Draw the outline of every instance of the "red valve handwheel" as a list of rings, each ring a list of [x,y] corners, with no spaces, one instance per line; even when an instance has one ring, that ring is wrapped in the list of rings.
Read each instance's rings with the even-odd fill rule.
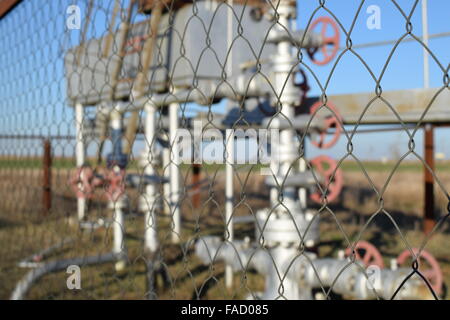
[[[146,40],[149,37],[146,35],[141,36],[139,35],[129,39],[126,43],[125,50],[126,55],[132,54],[134,53],[141,52],[143,48],[143,44]]]
[[[419,265],[418,270],[429,282],[434,291],[437,295],[441,295],[443,288],[443,276],[442,271],[437,261],[429,251],[422,250],[418,261]],[[408,259],[411,264],[419,252],[418,248],[412,248],[415,257],[412,256],[410,251],[407,249],[400,254],[397,259],[397,263],[399,266],[407,264]],[[428,266],[424,265],[428,264]]]
[[[375,246],[370,243],[366,241],[358,241],[355,247],[356,260],[361,261],[365,267],[370,267],[368,266],[374,265],[380,268],[384,268],[384,264],[383,259],[381,254]],[[348,257],[352,255],[352,248],[350,247],[346,249],[345,254]]]
[[[319,24],[323,24],[320,31],[324,44],[320,49],[323,56],[323,59],[317,59],[316,54],[319,50],[319,48],[311,48],[307,50],[309,56],[314,63],[321,66],[326,64],[330,62],[336,55],[339,49],[340,39],[339,27],[333,19],[329,17],[320,17],[313,21],[309,29],[314,32],[316,28]],[[333,36],[327,36],[327,32],[328,26],[332,26],[331,27],[333,31]]]
[[[337,198],[341,191],[343,186],[343,176],[342,172],[340,168],[336,170],[337,166],[337,162],[333,159],[326,155],[322,155],[315,158],[310,162],[316,172],[323,177],[324,181],[323,189],[326,193],[326,197],[328,202],[332,202]],[[321,204],[323,196],[322,191],[318,190],[310,195],[311,200],[317,203]],[[325,167],[327,164],[328,168]]]
[[[106,195],[108,199],[109,200],[114,202],[118,201],[120,197],[124,194],[125,190],[125,170],[120,170],[119,172],[115,172],[112,168],[108,173],[106,178],[107,182],[106,187]]]
[[[333,103],[329,102],[324,107],[321,101],[317,101],[310,109],[310,114],[313,115],[317,109],[321,108],[330,110],[334,113],[330,116],[325,119],[325,129],[320,133],[318,141],[311,139],[311,143],[315,146],[322,149],[326,149],[330,148],[334,146],[338,140],[341,134],[342,130],[341,124],[342,122],[342,118],[337,108]],[[334,127],[335,129],[331,140],[325,143],[325,137],[326,139],[328,129]]]
[[[85,166],[77,169],[72,175],[70,179],[70,183],[72,187],[78,198],[82,198],[83,199],[92,197],[94,192],[95,188],[103,184],[102,179],[96,176],[93,169],[89,167]]]

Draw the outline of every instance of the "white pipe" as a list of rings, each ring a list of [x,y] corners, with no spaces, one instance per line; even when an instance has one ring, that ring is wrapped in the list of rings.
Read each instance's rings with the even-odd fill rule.
[[[428,47],[429,40],[428,25],[428,19],[427,0],[422,0],[422,18],[423,38],[423,42],[426,47]],[[423,47],[423,57],[424,79],[424,87],[425,89],[429,88],[429,54],[425,47],[424,49]]]
[[[124,200],[120,199],[114,203],[113,227],[114,238],[113,247],[113,252],[120,255],[120,254],[124,253],[125,249],[124,236],[124,229],[123,206],[123,201]]]
[[[306,188],[299,188],[298,192],[299,196],[299,200],[300,206],[302,209],[303,210],[305,210],[307,206],[307,197]],[[306,161],[303,156],[300,160],[299,158],[299,172],[306,172],[307,168],[306,163]]]
[[[228,80],[231,76],[232,78],[233,64],[233,56],[231,46],[232,46],[233,38],[233,13],[234,13],[232,9],[233,7],[233,0],[228,0],[227,2],[229,6],[228,10],[227,21],[227,48],[229,52],[228,54],[227,65],[227,76]]]
[[[219,237],[209,236],[199,238],[195,245],[195,253],[204,265],[210,265],[214,263],[224,261],[235,271],[240,271],[247,270],[251,268],[254,268],[263,273],[267,272],[268,268],[267,269],[266,257],[269,253],[266,251],[258,248],[248,247],[246,241],[236,241],[232,243],[228,242],[223,242]]]
[[[110,204],[114,211],[113,218],[113,233],[114,237],[113,246],[113,253],[124,256],[125,254],[125,250],[124,231],[125,227],[124,223],[123,210],[126,205],[125,200],[125,195],[123,195],[116,201],[111,201]],[[111,114],[111,130],[123,130],[123,116],[118,110],[113,110]],[[122,269],[124,266],[123,260],[116,265],[116,269]],[[120,168],[117,166],[111,169],[118,173],[120,172]]]
[[[287,276],[288,278],[311,288],[332,287],[333,292],[352,297],[352,298],[366,300],[380,298],[387,299],[391,299],[396,290],[401,286],[403,281],[411,272],[411,268],[406,268],[393,270],[389,269],[380,269],[372,266],[373,270],[369,270],[363,266],[360,262],[350,263],[349,259],[340,260],[331,258],[315,259],[311,260],[307,259],[303,256],[299,256],[294,262],[290,261],[291,269]],[[419,276],[415,276],[404,284],[396,299],[428,299],[432,297],[424,282]]]
[[[178,103],[171,103],[169,106],[169,125],[170,139],[171,151],[170,174],[170,183],[171,191],[170,202],[172,218],[173,222],[172,239],[172,243],[178,243],[180,239],[180,233],[181,229],[180,222],[180,186],[179,175],[180,177],[179,163],[180,165],[179,156],[179,150],[177,138],[178,122],[178,111],[179,107]]]
[[[110,262],[117,260],[117,255],[113,253],[106,253],[106,254],[84,257],[62,260],[55,261],[49,262],[38,268],[32,270],[28,272],[25,276],[16,286],[10,298],[12,300],[20,300],[24,299],[26,294],[34,283],[46,274],[62,270],[66,270],[70,265],[85,266]]]
[[[152,253],[156,251],[158,247],[156,216],[156,188],[154,183],[150,183],[146,185],[145,192],[145,248]],[[154,144],[155,146],[156,120],[155,115],[156,109],[153,104],[150,103],[146,105],[146,114],[145,137],[147,145],[146,147],[147,155],[147,162],[144,171],[146,175],[153,176],[155,175],[155,170],[153,166],[156,155]]]
[[[270,164],[270,170],[273,176],[278,176],[279,166],[279,157],[276,155],[279,155],[279,152],[277,143],[271,143]],[[279,191],[277,187],[273,187],[271,188],[270,189],[270,204],[272,208],[276,206],[277,206],[279,194]],[[282,181],[278,181],[279,184]]]
[[[165,180],[164,184],[163,185],[164,199],[163,204],[164,208],[164,212],[166,215],[170,215],[171,210],[170,209],[170,194],[171,190],[170,183],[170,149],[168,148],[163,148],[163,173]]]
[[[294,105],[298,97],[298,91],[293,82],[291,71],[293,63],[291,42],[287,41],[282,41],[277,44],[277,53],[274,57],[275,86],[281,105],[281,113],[283,118],[288,119],[295,119]],[[280,143],[277,150],[282,158],[278,168],[277,176],[284,179],[290,170],[293,161],[296,159],[297,151],[295,147],[295,140],[294,138],[295,130],[291,127],[280,132]],[[280,2],[280,10],[279,25],[283,26],[289,30],[292,30],[288,13],[291,8],[287,1]],[[293,198],[294,189],[290,188],[284,188],[283,192],[285,197]]]
[[[387,269],[381,269],[378,274],[374,274],[367,270],[358,262],[352,263],[347,259],[337,259],[329,258],[317,259],[312,255],[298,255],[298,252],[280,246],[267,250],[251,247],[247,247],[245,243],[236,241],[235,243],[222,242],[219,237],[201,237],[195,245],[196,254],[204,264],[209,265],[213,263],[223,261],[231,265],[235,271],[247,270],[254,267],[259,274],[266,275],[265,291],[261,299],[269,299],[280,298],[280,289],[283,288],[283,297],[290,299],[311,299],[311,290],[332,287],[333,292],[357,299],[375,299],[379,297],[389,300],[402,282],[411,272],[410,268],[393,270]],[[431,295],[422,279],[417,276],[405,283],[396,299],[429,299]]]
[[[225,240],[231,242],[234,240],[233,216],[234,203],[233,198],[234,194],[233,185],[233,175],[234,153],[234,129],[227,129],[226,132],[226,166],[225,197],[225,223],[226,227],[225,234]],[[231,266],[227,263],[225,270],[225,283],[227,288],[231,288],[233,284],[233,272]]]
[[[85,164],[85,147],[83,130],[84,114],[84,108],[82,104],[78,103],[75,106],[75,117],[76,139],[76,146],[75,151],[76,161],[76,165],[79,169]],[[77,211],[78,221],[82,221],[84,219],[86,208],[86,199],[82,198],[77,198]],[[79,188],[81,189],[83,185],[79,184]]]
[[[273,94],[272,86],[267,85],[267,80],[260,78],[252,78],[252,75],[244,75],[242,74],[237,77],[234,77],[228,81],[233,84],[232,90],[230,86],[222,86],[212,89],[208,87],[203,90],[194,90],[190,89],[177,92],[164,93],[160,94],[153,94],[149,97],[147,96],[138,98],[131,102],[124,102],[125,107],[121,109],[121,112],[130,112],[143,109],[146,103],[150,101],[158,107],[162,107],[174,103],[187,103],[194,102],[201,105],[206,106],[210,105],[211,98],[227,98],[234,101],[238,101],[237,96],[245,96],[248,98],[265,96],[268,94]]]

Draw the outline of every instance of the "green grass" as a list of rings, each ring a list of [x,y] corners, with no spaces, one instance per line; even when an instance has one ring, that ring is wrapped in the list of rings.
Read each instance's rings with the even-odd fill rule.
[[[42,159],[38,157],[4,157],[0,159],[0,169],[35,169],[42,168]],[[379,161],[362,161],[365,170],[379,172],[392,171],[397,163],[394,161],[390,161],[383,163]],[[54,157],[52,164],[53,169],[67,169],[75,167],[75,158],[68,158]],[[397,170],[402,171],[406,171],[419,172],[423,170],[423,164],[418,161],[403,161],[399,166]],[[341,168],[345,171],[352,172],[361,170],[359,162],[353,161],[345,161],[341,164]],[[268,166],[259,164],[236,164],[234,167],[238,169],[255,171]],[[225,165],[212,163],[213,164],[202,164],[202,168],[207,171],[219,171],[224,170]],[[436,170],[450,170],[450,161],[437,161],[435,164]],[[129,164],[128,167],[132,169],[138,168],[137,161],[133,159]],[[184,169],[191,167],[191,164],[181,164],[181,168]],[[89,164],[94,164],[94,159],[88,159]]]
[[[11,158],[4,158],[0,160],[0,169],[37,169],[42,168],[43,164],[41,158],[35,158],[37,157],[29,158],[9,157]],[[52,167],[56,169],[62,169],[73,168],[75,165],[75,160],[71,158],[54,158],[53,160]]]
[[[26,158],[12,157],[3,157],[3,159],[0,158],[0,169],[39,169],[43,166],[41,158],[35,157]],[[393,161],[391,161],[384,163],[377,161],[362,161],[361,163],[366,171],[377,172],[389,172],[393,170],[397,163]],[[51,166],[55,169],[69,169],[75,167],[75,158],[54,158]],[[419,172],[423,171],[423,164],[418,161],[403,161],[396,170],[401,171]],[[355,161],[344,161],[341,165],[341,167],[344,171],[349,172],[361,171],[361,165]],[[259,164],[249,165],[251,164],[238,164],[234,167],[238,170],[242,169],[244,171],[248,170],[257,171],[266,166]],[[202,168],[209,172],[219,171],[224,170],[225,166],[224,164],[216,164],[202,164]],[[436,161],[435,166],[436,170],[442,171],[446,170],[450,170],[450,161]],[[133,160],[127,165],[131,169],[136,169],[138,166],[137,161]],[[186,164],[182,164],[181,169],[188,169],[192,165]],[[94,159],[88,159],[88,164],[94,164]]]
[[[375,172],[381,172],[392,171],[398,163],[391,161],[384,163],[377,161],[362,161],[361,163],[366,171]],[[424,166],[421,162],[417,161],[412,162],[410,161],[403,161],[396,170],[401,171],[419,172],[423,171]],[[355,161],[345,161],[341,164],[341,168],[345,171],[350,172],[361,171],[361,165]],[[450,162],[446,161],[440,161],[435,163],[435,170],[450,170]]]

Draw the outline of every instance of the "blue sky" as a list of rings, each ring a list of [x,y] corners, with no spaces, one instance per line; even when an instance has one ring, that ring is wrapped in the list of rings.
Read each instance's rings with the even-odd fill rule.
[[[76,3],[84,10],[86,1],[77,1],[65,0],[57,1],[29,0],[22,3],[10,14],[0,21],[0,92],[0,123],[2,133],[17,133],[68,134],[73,132],[73,120],[72,109],[67,107],[65,101],[65,86],[62,59],[64,50],[77,44],[79,40],[80,31],[64,32],[66,15],[65,10],[69,4]],[[391,0],[371,0],[364,2],[351,37],[354,45],[375,41],[394,40],[400,38],[405,32],[405,20]],[[405,43],[398,48],[381,83],[384,91],[390,90],[419,88],[423,86],[422,58],[422,47],[416,43]],[[327,91],[328,94],[369,92],[374,90],[375,84],[367,72],[356,58],[348,53],[340,61]],[[392,150],[396,147],[399,154],[406,152],[408,139],[404,132],[357,135],[354,139],[355,153],[362,158],[375,159],[392,156]],[[429,34],[450,31],[450,1],[442,0],[429,0]],[[327,0],[326,5],[336,16],[347,30],[351,25],[361,1],[357,0]],[[387,45],[373,48],[355,49],[362,56],[377,76],[380,72],[393,46]],[[94,27],[89,30],[88,37],[105,33],[105,20],[112,8],[112,1],[95,1],[97,7]],[[445,67],[450,63],[450,37],[430,40],[430,48]],[[313,11],[318,6],[319,0],[298,0],[298,27],[304,28]],[[378,5],[381,10],[381,30],[369,30],[366,26],[366,21],[369,16],[365,10],[371,5]],[[443,152],[450,158],[450,145],[445,141],[450,132],[446,129],[438,129],[436,133],[437,152]],[[345,153],[346,147],[346,139],[342,138],[335,148],[325,151],[310,147],[311,156],[326,153],[336,158]],[[430,59],[430,83],[432,88],[442,86],[442,73],[432,59]],[[412,18],[413,33],[419,37],[422,33],[420,0]],[[305,62],[310,64],[322,83],[328,76],[334,61],[323,67],[312,65],[307,58]],[[70,154],[73,144],[67,145],[61,142],[57,144],[58,153]],[[414,1],[410,0],[396,1],[408,15]],[[416,141],[417,151],[421,153],[422,135],[419,130]],[[317,86],[313,84],[309,95],[314,96],[320,93]],[[24,152],[38,152],[40,150],[23,146]],[[327,15],[326,11],[320,10],[315,16]],[[216,111],[223,111],[223,107],[217,106]],[[4,150],[8,146],[1,142]],[[342,36],[341,45],[345,43]]]
[[[387,40],[398,40],[405,32],[405,19],[391,1],[382,0],[365,1],[356,22],[351,38],[354,45]],[[381,85],[384,91],[417,88],[423,87],[423,49],[416,41],[399,45],[382,80]],[[353,93],[374,91],[375,86],[374,82],[360,62],[348,51],[340,61],[326,93],[332,94]],[[379,159],[383,157],[393,158],[395,154],[404,154],[407,150],[408,136],[403,132],[393,132],[389,133],[363,134],[354,137],[355,154],[363,158],[372,158]],[[450,1],[438,0],[428,0],[428,21],[430,34],[450,31]],[[377,76],[379,76],[387,58],[395,45],[391,44],[377,47],[355,49],[363,58]],[[361,1],[345,0],[326,1],[327,7],[333,12],[347,30],[351,26]],[[445,67],[450,63],[450,38],[431,39],[428,46]],[[298,1],[298,19],[300,27],[305,27],[312,12],[317,6],[317,1]],[[368,30],[366,22],[370,15],[366,11],[370,5],[378,5],[381,10],[381,29]],[[449,129],[437,129],[435,138],[437,152],[444,152],[448,158],[450,154],[450,146],[446,140],[450,133]],[[430,56],[430,88],[442,86],[443,73]],[[421,4],[420,0],[411,19],[414,34],[419,37],[422,35]],[[334,148],[327,150],[326,153],[335,157],[345,154],[347,140],[343,137]],[[334,61],[326,66],[313,69],[323,83],[328,76],[333,65]],[[414,1],[408,0],[396,1],[408,16]],[[420,130],[416,137],[417,152],[422,153],[422,134]],[[317,86],[311,88],[311,95],[321,94]],[[310,151],[314,154],[321,154],[324,150],[317,150],[311,146]],[[345,45],[345,39],[341,39],[341,46]]]

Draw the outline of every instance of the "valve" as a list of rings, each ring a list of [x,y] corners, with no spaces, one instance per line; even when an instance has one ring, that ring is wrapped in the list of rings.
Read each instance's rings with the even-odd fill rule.
[[[420,257],[418,257],[418,271],[426,278],[436,294],[441,295],[443,291],[443,276],[442,271],[437,261],[432,254],[425,250],[420,251]],[[412,263],[419,253],[419,249],[415,248],[411,248],[414,254],[414,257],[412,256],[411,251],[407,249],[400,254],[397,258],[397,263],[399,266],[408,264],[406,262]]]
[[[315,146],[322,149],[327,149],[333,147],[337,142],[342,132],[342,128],[341,124],[342,122],[342,118],[336,106],[332,102],[327,102],[326,106],[323,107],[323,109],[328,109],[332,111],[331,115],[325,119],[325,128],[319,135],[319,139],[315,140],[311,137],[311,143]],[[317,110],[323,106],[322,102],[318,101],[310,108],[310,114],[313,115]],[[328,128],[336,128],[330,141],[324,142],[327,135]]]
[[[122,170],[115,170],[116,168],[108,170],[106,178],[106,195],[108,199],[113,202],[117,202],[120,198],[125,192],[125,177],[126,175],[125,170],[121,169]]]
[[[147,35],[143,35],[143,36],[138,35],[134,37],[127,40],[125,48],[125,55],[128,55],[141,52],[143,48],[143,44],[146,40],[148,37]]]
[[[381,254],[375,246],[368,242],[363,240],[364,241],[358,241],[355,247],[355,252],[356,260],[361,262],[366,267],[370,267],[368,266],[374,265],[380,268],[380,269],[384,268],[384,264],[383,259]],[[351,246],[345,250],[345,256],[347,257],[351,256],[353,252]]]
[[[310,89],[310,88],[306,74],[304,70],[300,68],[298,68],[293,77],[294,85],[294,86],[298,87],[301,91],[301,97],[298,106],[302,106]],[[301,76],[302,80],[301,82],[296,81],[297,75]]]
[[[95,188],[101,186],[103,183],[103,179],[95,174],[93,168],[86,166],[84,166],[77,169],[72,175],[70,179],[70,183],[72,187],[78,198],[84,199],[88,198],[88,199],[92,197],[94,192]]]
[[[313,63],[320,66],[324,65],[330,62],[336,55],[339,49],[340,37],[339,28],[337,24],[332,18],[328,17],[320,17],[313,21],[309,29],[314,32],[318,25],[322,24],[320,31],[322,38],[323,44],[320,49],[322,55],[322,59],[317,59],[316,55],[320,48],[308,48],[307,52]],[[329,26],[333,29],[333,36],[327,36],[327,30]]]
[[[340,168],[336,170],[337,166],[337,162],[333,159],[326,155],[322,155],[315,158],[311,160],[311,164],[317,174],[322,175],[324,183],[323,189],[326,193],[326,197],[328,202],[332,202],[337,198],[341,191],[343,186],[343,176],[342,171]],[[318,190],[310,195],[310,199],[315,202],[321,204],[323,196],[322,191]]]

